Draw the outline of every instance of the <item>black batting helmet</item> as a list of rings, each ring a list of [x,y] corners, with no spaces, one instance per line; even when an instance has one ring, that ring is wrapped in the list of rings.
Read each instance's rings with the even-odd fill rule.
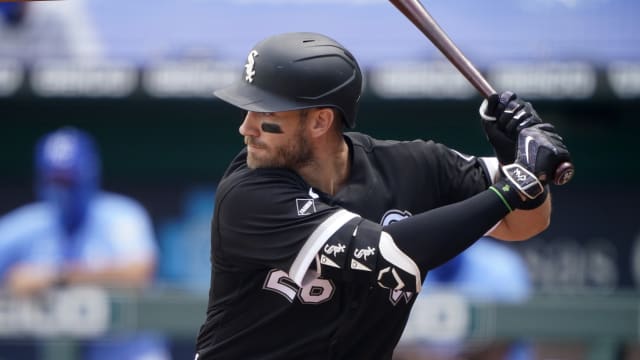
[[[272,112],[293,110],[316,107],[332,107],[338,109],[343,115],[344,121],[349,128],[354,128],[358,101],[362,90],[362,74],[357,62],[351,53],[335,40],[321,34],[305,32],[296,32],[275,35],[261,41],[249,52],[241,81],[214,92],[217,97],[235,106],[248,111],[263,112]]]

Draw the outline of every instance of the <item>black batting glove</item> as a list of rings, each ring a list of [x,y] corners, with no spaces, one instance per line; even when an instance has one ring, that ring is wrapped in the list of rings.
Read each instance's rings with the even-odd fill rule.
[[[510,164],[515,162],[517,146],[516,141],[521,130],[537,124],[543,123],[542,121],[530,103],[522,100],[514,93],[510,91],[506,91],[500,94],[493,94],[489,98],[484,100],[480,107],[480,113],[482,120],[482,124],[488,140],[493,147],[500,164]]]
[[[557,133],[553,125],[546,123],[536,125],[522,130],[518,137],[518,145],[516,163],[520,164],[535,175],[544,185],[553,179],[555,174],[556,169],[562,162],[571,162],[571,158],[570,153],[564,142],[563,138]]]
[[[562,163],[571,160],[571,156],[562,138],[551,124],[537,124],[522,130],[518,136],[516,161],[512,164],[502,166],[503,179],[493,185],[492,189],[500,195],[510,208],[529,209],[539,206],[543,202],[547,192],[545,185],[553,178],[557,167]]]

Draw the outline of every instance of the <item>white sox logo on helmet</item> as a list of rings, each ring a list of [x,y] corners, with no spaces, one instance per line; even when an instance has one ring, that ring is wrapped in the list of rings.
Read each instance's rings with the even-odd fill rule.
[[[245,80],[251,83],[253,82],[255,74],[255,59],[259,54],[256,50],[252,50],[248,55],[247,60],[247,64],[245,64]]]

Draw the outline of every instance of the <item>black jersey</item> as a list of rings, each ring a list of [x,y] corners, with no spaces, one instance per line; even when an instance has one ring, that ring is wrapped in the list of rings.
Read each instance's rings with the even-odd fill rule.
[[[389,359],[401,335],[416,297],[415,292],[392,289],[361,282],[320,275],[313,271],[320,249],[326,254],[339,253],[346,242],[330,242],[330,239],[345,239],[352,236],[362,218],[381,224],[392,222],[437,207],[462,200],[487,188],[490,181],[485,163],[477,158],[465,156],[439,144],[425,141],[381,141],[359,133],[346,133],[345,137],[350,147],[351,171],[347,184],[333,197],[310,188],[300,176],[288,170],[264,169],[251,170],[246,167],[246,151],[241,152],[232,163],[218,186],[212,229],[212,283],[206,321],[201,327],[197,343],[199,359]],[[367,260],[365,246],[356,254]],[[428,269],[420,269],[422,282]]]

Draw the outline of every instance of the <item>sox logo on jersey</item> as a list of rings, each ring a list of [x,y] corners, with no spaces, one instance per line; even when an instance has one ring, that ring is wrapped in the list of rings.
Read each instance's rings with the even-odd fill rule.
[[[404,210],[392,209],[385,212],[382,217],[380,224],[384,226],[388,225],[394,222],[400,221],[409,217],[412,216],[411,212]],[[399,303],[401,299],[404,299],[405,303],[409,303],[414,293],[405,291],[391,288],[393,289],[389,289],[389,298],[390,302],[395,306]]]
[[[354,252],[354,256],[359,259],[362,258],[364,258],[364,260],[367,260],[367,257],[375,254],[375,248],[369,247],[366,248],[368,249],[355,249]]]
[[[325,245],[324,249],[325,253],[329,254],[330,255],[336,256],[337,254],[345,252],[346,246],[342,244],[338,243],[340,244],[328,246],[330,245]]]
[[[383,215],[380,223],[382,226],[386,226],[394,222],[399,221],[400,221],[409,217],[412,216],[411,212],[404,210],[393,209],[386,211]]]

